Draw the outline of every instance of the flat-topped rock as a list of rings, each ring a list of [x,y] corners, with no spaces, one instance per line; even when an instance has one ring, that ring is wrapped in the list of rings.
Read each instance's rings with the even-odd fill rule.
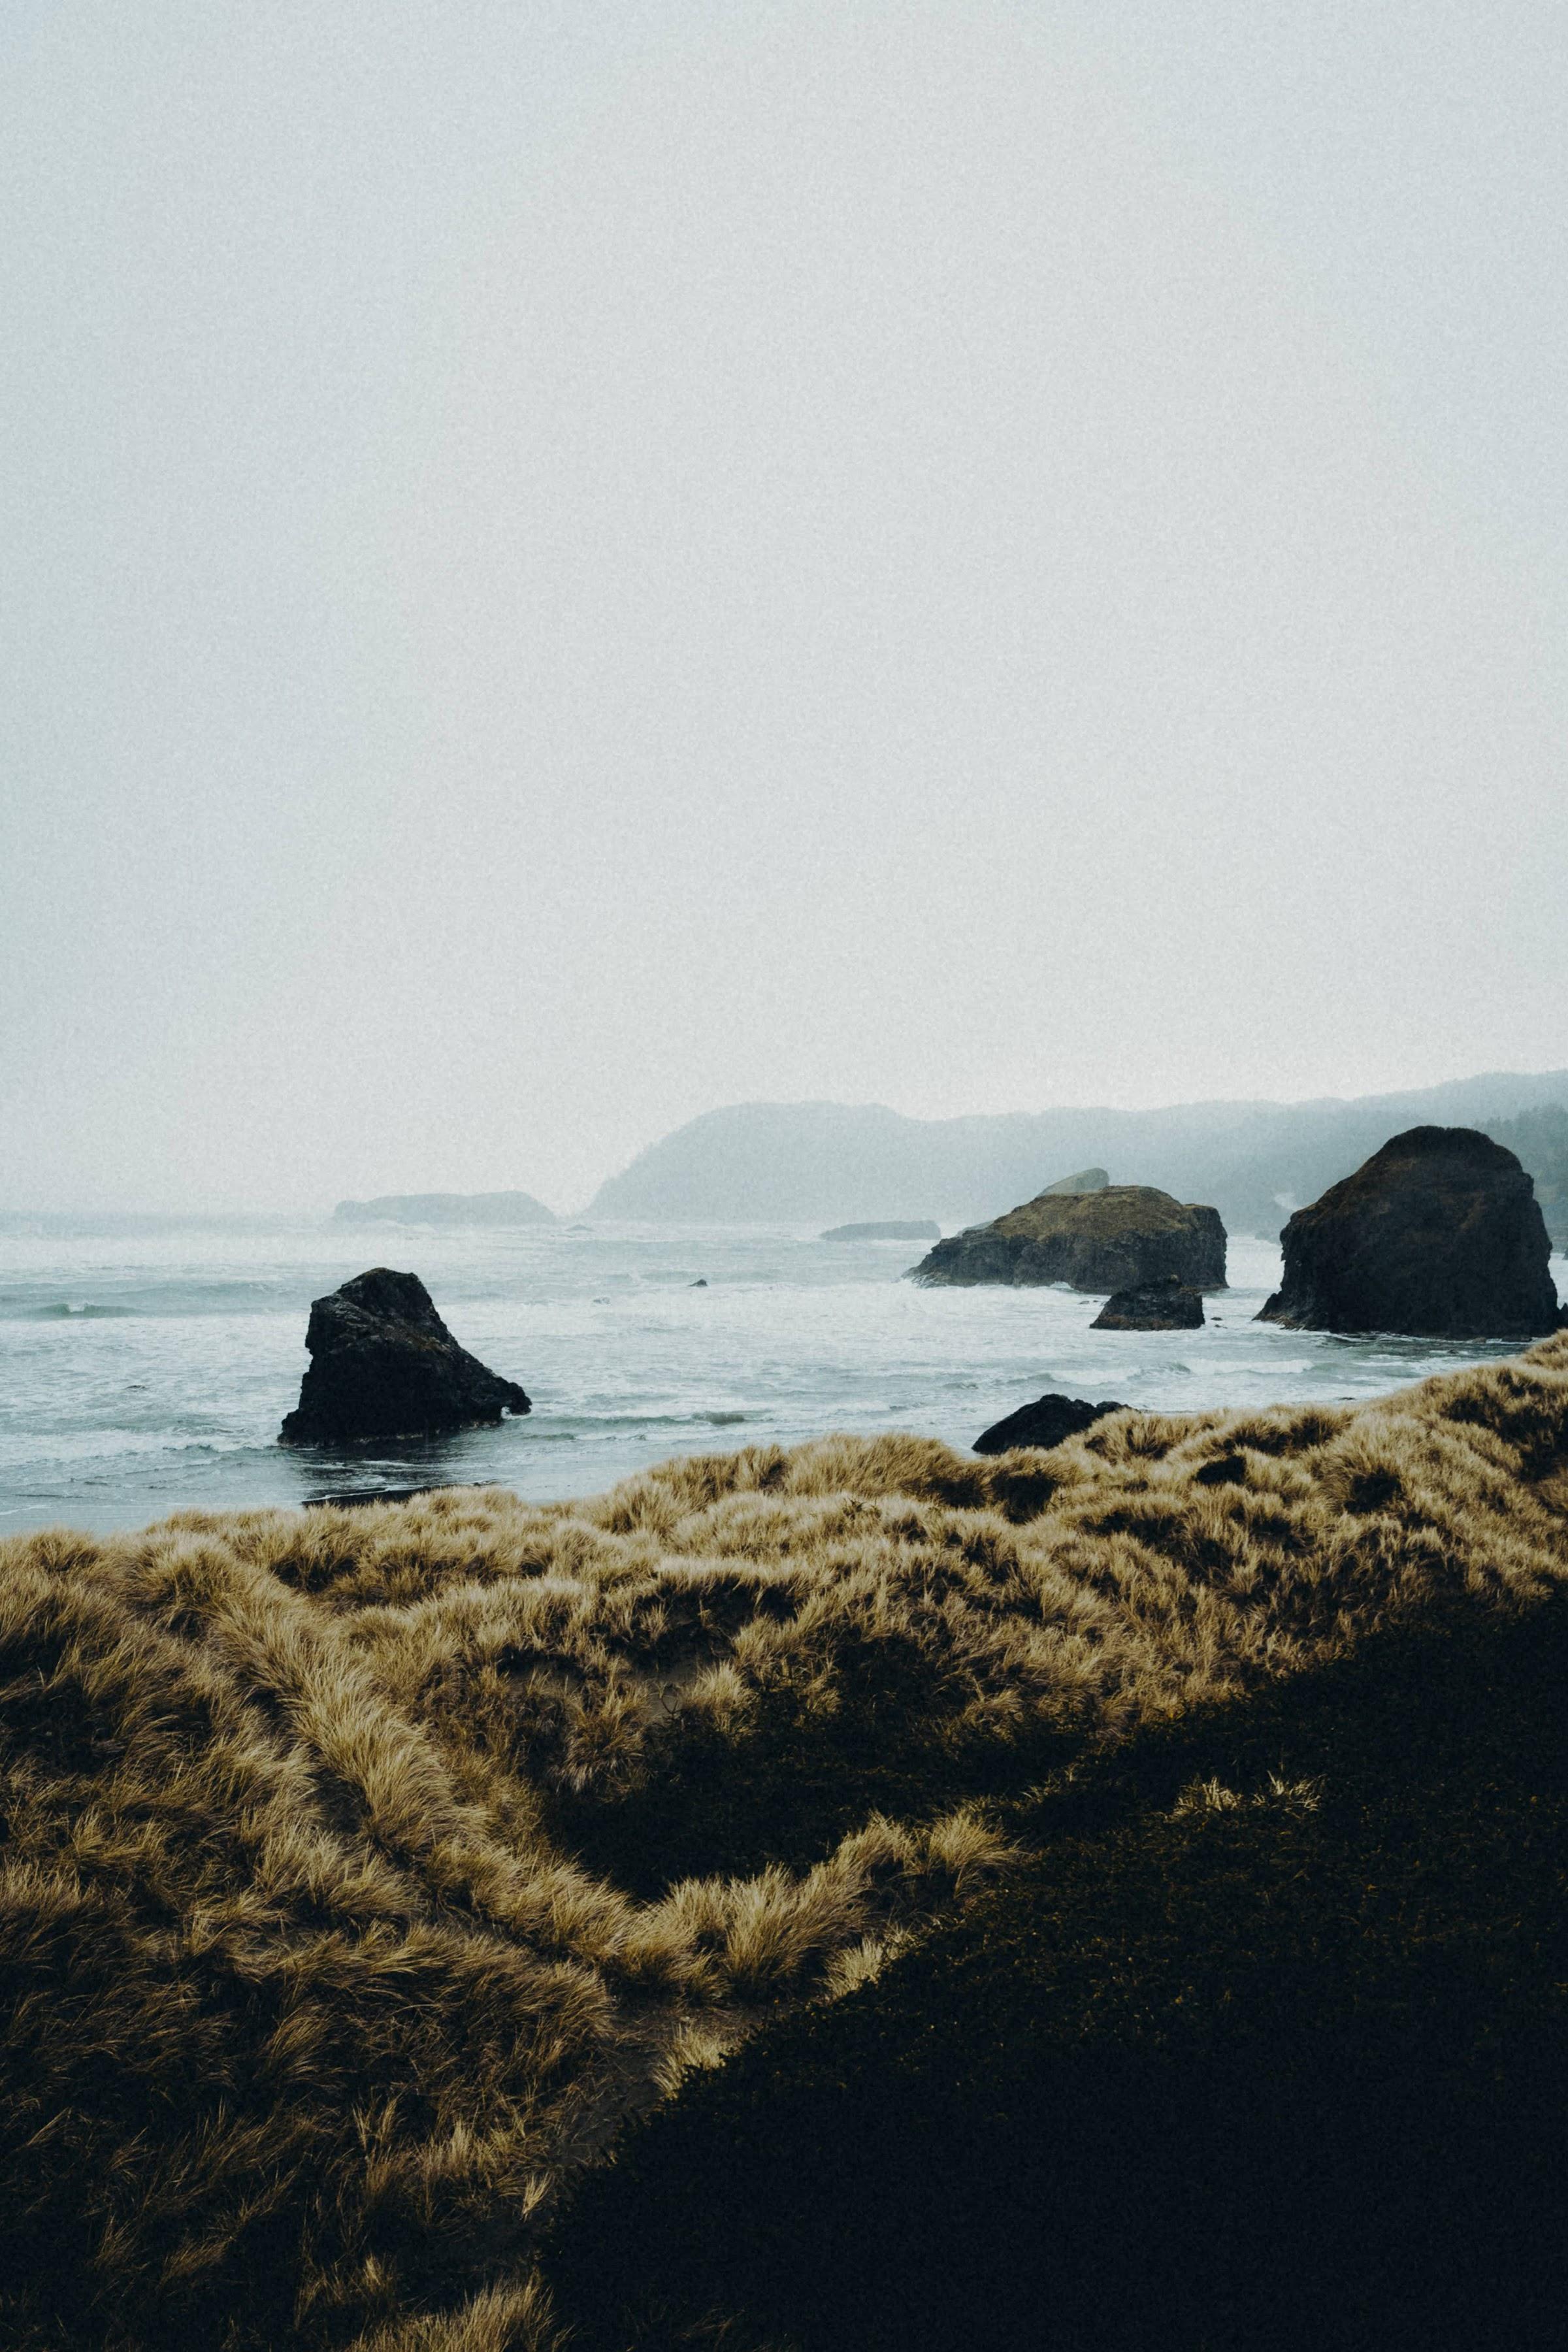
[[[1202,1295],[1197,1288],[1169,1275],[1149,1283],[1125,1287],[1112,1294],[1090,1327],[1094,1329],[1143,1331],[1202,1328],[1205,1320]]]
[[[1226,1233],[1217,1212],[1212,1207],[1181,1203],[1165,1192],[1146,1186],[1108,1185],[1093,1192],[1065,1194],[1051,1189],[993,1222],[941,1241],[912,1271],[913,1279],[929,1285],[1029,1285],[1062,1283],[1085,1291],[1111,1292],[1169,1276],[1203,1290],[1226,1286]]]
[[[984,1454],[997,1454],[1021,1446],[1048,1449],[1088,1428],[1102,1417],[1129,1409],[1113,1400],[1094,1403],[1051,1391],[1025,1405],[991,1425],[974,1442],[973,1451]]]
[[[1514,1154],[1473,1129],[1420,1127],[1391,1139],[1361,1168],[1290,1217],[1283,1232],[1284,1278],[1258,1318],[1300,1328],[1468,1339],[1542,1337],[1563,1320],[1549,1267],[1550,1244],[1531,1179]]]
[[[302,1379],[299,1406],[284,1419],[280,1434],[285,1443],[341,1443],[430,1433],[531,1412],[531,1401],[519,1385],[493,1373],[455,1340],[417,1276],[378,1266],[353,1278],[311,1305],[305,1343],[312,1360]]]

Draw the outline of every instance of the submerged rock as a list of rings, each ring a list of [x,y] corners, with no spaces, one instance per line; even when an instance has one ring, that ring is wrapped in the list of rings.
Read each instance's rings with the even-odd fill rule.
[[[1053,1188],[994,1222],[941,1241],[912,1271],[913,1279],[928,1285],[1037,1285],[1061,1282],[1085,1291],[1110,1292],[1167,1277],[1204,1289],[1226,1286],[1226,1233],[1215,1208],[1184,1203],[1155,1187],[1118,1185],[1067,1195]]]
[[[1128,1409],[1113,1400],[1092,1403],[1052,1391],[1023,1406],[989,1427],[974,1441],[973,1451],[983,1454],[997,1454],[1020,1446],[1048,1449],[1087,1428],[1100,1418]]]
[[[1204,1326],[1205,1315],[1201,1291],[1171,1275],[1144,1284],[1125,1287],[1112,1294],[1090,1328],[1096,1329],[1133,1331],[1194,1328]]]
[[[305,1343],[312,1360],[302,1379],[299,1407],[286,1417],[279,1434],[286,1443],[332,1443],[427,1433],[530,1412],[531,1401],[520,1386],[493,1373],[455,1341],[417,1276],[378,1266],[312,1303]]]
[[[1563,1320],[1548,1265],[1551,1245],[1531,1179],[1514,1154],[1472,1129],[1418,1127],[1392,1139],[1356,1171],[1290,1217],[1283,1232],[1283,1282],[1257,1318],[1297,1328],[1456,1338],[1521,1338],[1545,1335]]]

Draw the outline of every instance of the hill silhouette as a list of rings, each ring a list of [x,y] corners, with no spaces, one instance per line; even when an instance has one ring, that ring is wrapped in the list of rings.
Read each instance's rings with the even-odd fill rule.
[[[1558,1122],[1542,1115],[1568,1103],[1568,1069],[1541,1074],[1489,1074],[1397,1094],[1285,1104],[1265,1101],[1197,1102],[1143,1111],[1089,1107],[923,1121],[878,1105],[747,1103],[707,1112],[653,1145],[598,1190],[590,1214],[646,1221],[824,1221],[937,1215],[948,1227],[994,1218],[1086,1162],[1104,1164],[1115,1182],[1150,1184],[1218,1209],[1228,1231],[1274,1235],[1289,1213],[1358,1168],[1390,1135],[1421,1123],[1500,1127],[1547,1197],[1555,1179],[1531,1159],[1554,1147]]]

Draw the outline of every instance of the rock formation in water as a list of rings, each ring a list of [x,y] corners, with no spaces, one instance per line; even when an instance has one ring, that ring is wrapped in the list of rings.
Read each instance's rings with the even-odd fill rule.
[[[973,1452],[994,1455],[1020,1446],[1049,1449],[1108,1415],[1129,1409],[1113,1400],[1093,1403],[1053,1391],[1024,1405],[986,1429],[974,1442]]]
[[[1044,1193],[994,1221],[941,1241],[911,1273],[915,1280],[930,1285],[1031,1285],[1063,1283],[1082,1290],[1110,1292],[1170,1276],[1202,1289],[1226,1286],[1226,1233],[1215,1208],[1180,1203],[1172,1195],[1152,1187],[1119,1185],[1079,1194]]]
[[[1390,1139],[1357,1171],[1290,1217],[1283,1232],[1284,1280],[1258,1318],[1300,1328],[1467,1339],[1541,1337],[1563,1320],[1548,1265],[1551,1245],[1531,1180],[1514,1154],[1474,1129],[1420,1126]]]
[[[520,1386],[491,1372],[454,1339],[417,1276],[378,1266],[353,1278],[311,1305],[306,1340],[311,1361],[302,1379],[299,1406],[285,1418],[280,1433],[286,1443],[331,1443],[436,1433],[531,1412],[530,1399]]]
[[[1096,1329],[1140,1331],[1195,1328],[1204,1326],[1205,1315],[1201,1291],[1170,1275],[1144,1284],[1125,1287],[1113,1294],[1089,1328]]]
[[[461,1227],[504,1228],[559,1222],[552,1212],[529,1193],[515,1192],[475,1194],[442,1193],[384,1196],[363,1201],[347,1200],[339,1202],[333,1212],[333,1223],[354,1224],[395,1223]]]

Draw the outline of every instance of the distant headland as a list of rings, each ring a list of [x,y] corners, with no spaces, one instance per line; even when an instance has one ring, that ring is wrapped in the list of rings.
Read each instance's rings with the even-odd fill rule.
[[[398,1223],[470,1227],[503,1227],[556,1223],[556,1214],[537,1199],[521,1191],[468,1194],[444,1192],[382,1196],[365,1201],[343,1200],[337,1204],[332,1213],[332,1222],[344,1224]]]
[[[657,1222],[850,1222],[940,1219],[944,1231],[994,1219],[1069,1168],[1115,1181],[1159,1187],[1182,1201],[1214,1203],[1231,1234],[1276,1234],[1289,1213],[1359,1168],[1393,1134],[1427,1124],[1479,1128],[1520,1157],[1558,1247],[1568,1244],[1568,1069],[1539,1074],[1489,1074],[1394,1094],[1287,1104],[1262,1100],[1192,1103],[1148,1110],[1084,1108],[934,1119],[911,1118],[880,1105],[749,1102],[706,1112],[650,1146],[600,1188],[587,1213],[595,1218]]]

